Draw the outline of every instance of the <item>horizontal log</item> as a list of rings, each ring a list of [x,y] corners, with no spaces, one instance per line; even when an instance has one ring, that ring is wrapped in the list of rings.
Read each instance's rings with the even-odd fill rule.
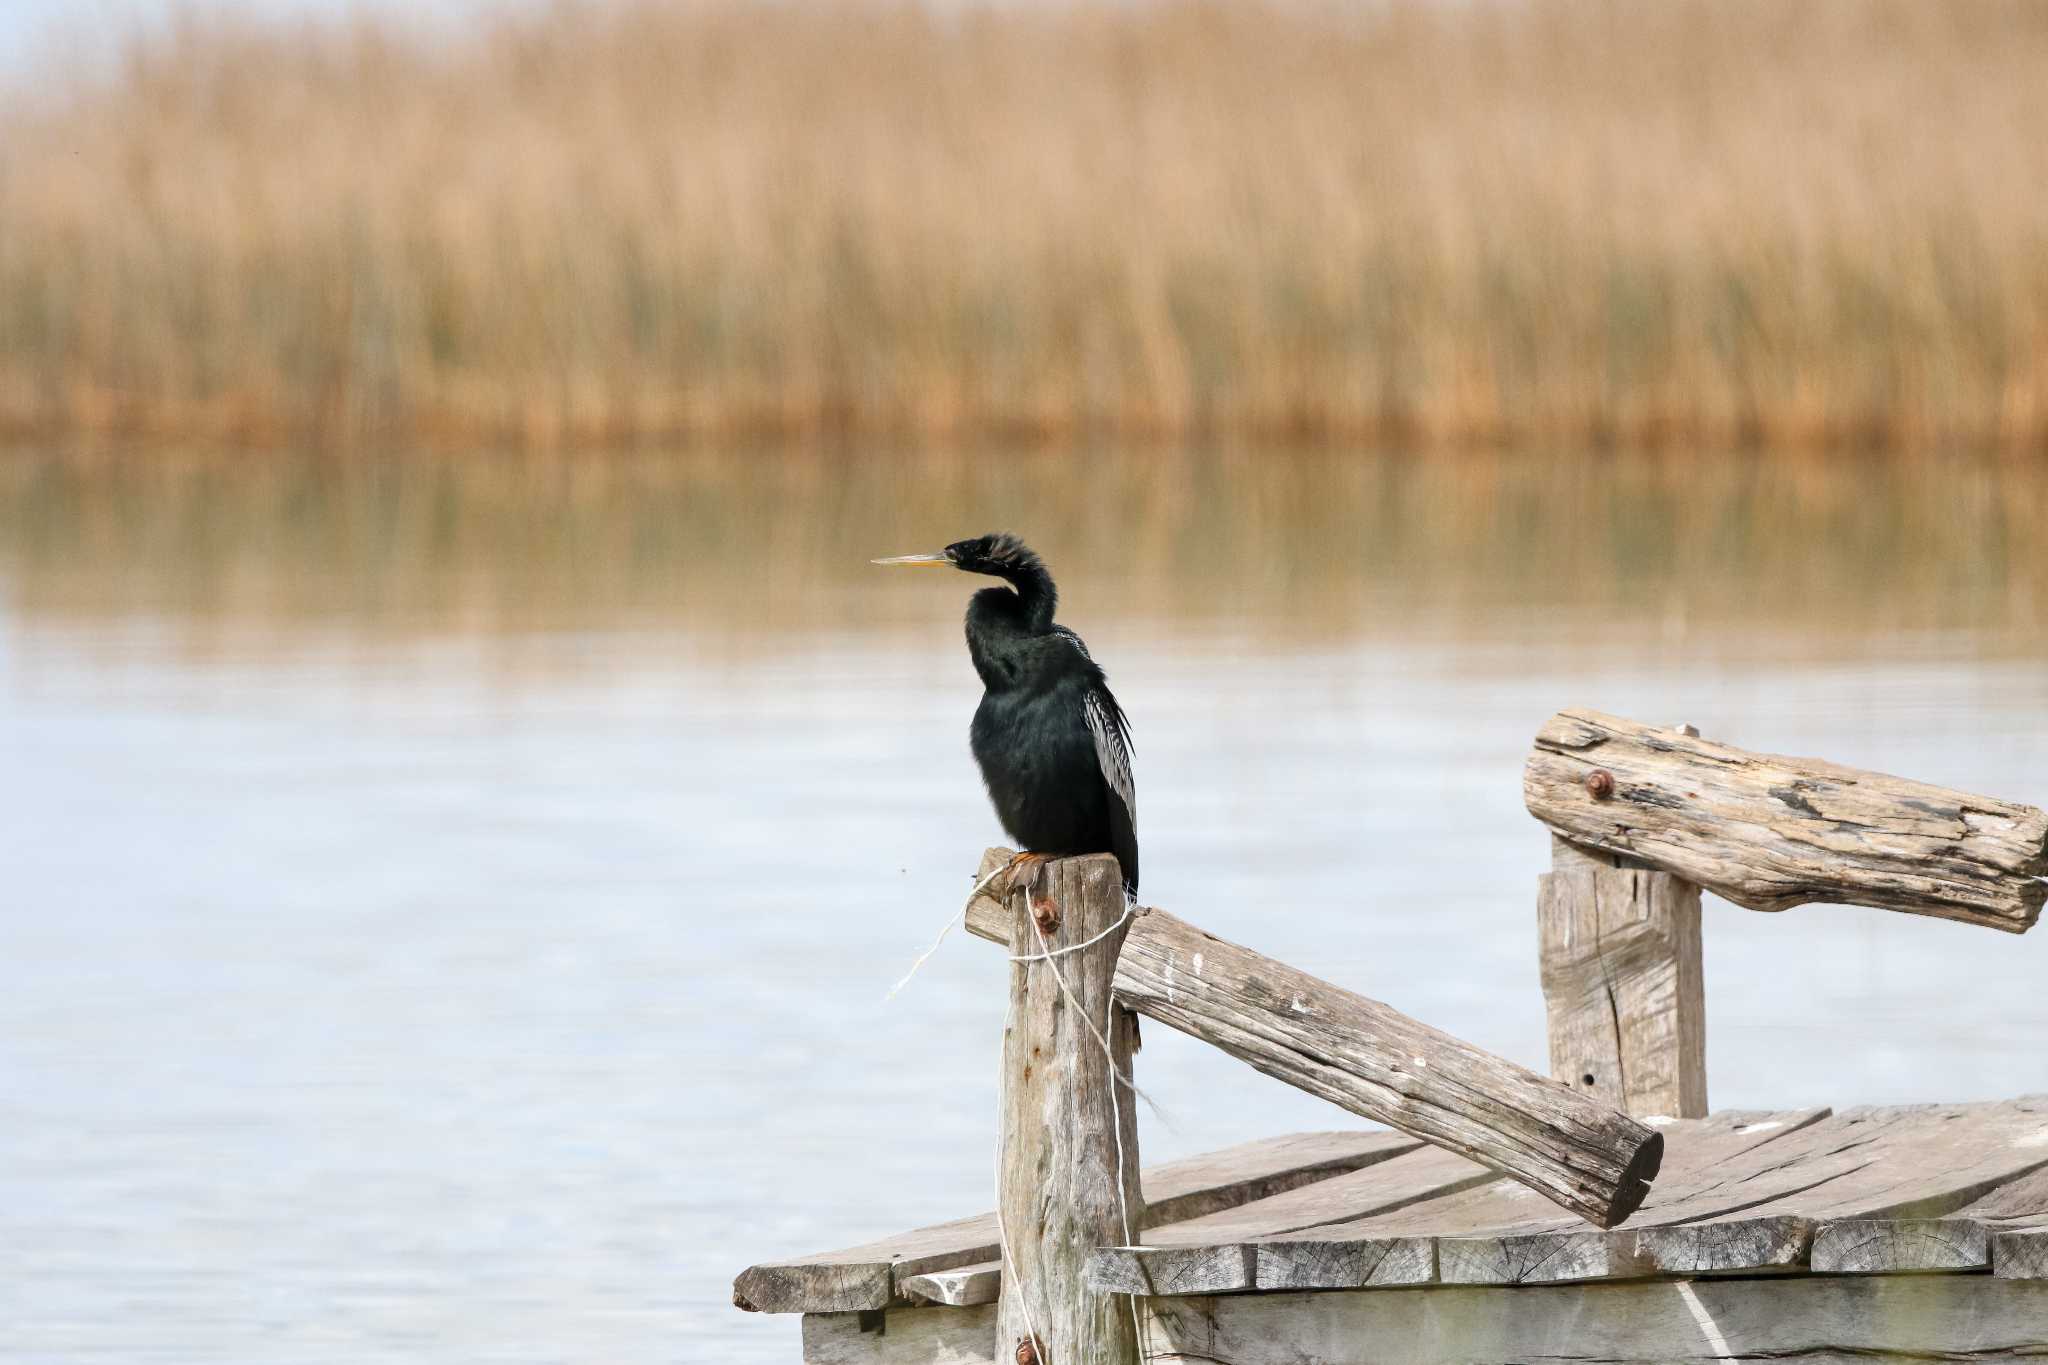
[[[2033,807],[1813,760],[1755,753],[1668,729],[1578,709],[1558,713],[1539,731],[1524,770],[1524,796],[1530,814],[1570,841],[1638,859],[1754,910],[1777,911],[1810,902],[1861,904],[2021,932],[2035,924],[2048,891],[2048,814]]]
[[[1200,930],[1163,911],[1145,908],[1134,913],[1113,978],[1114,993],[1127,1008],[1200,1039],[1295,1087],[1507,1174],[1578,1216],[1606,1228],[1624,1219],[1642,1202],[1661,1162],[1663,1139],[1657,1131],[1570,1088],[1464,1043],[1392,1009]],[[984,893],[968,906],[967,928],[980,937],[1007,943],[1009,923],[1000,902]],[[1010,854],[992,849],[983,860],[984,873]]]

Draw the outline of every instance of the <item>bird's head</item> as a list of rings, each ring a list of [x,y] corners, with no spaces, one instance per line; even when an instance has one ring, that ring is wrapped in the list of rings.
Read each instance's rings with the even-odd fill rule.
[[[1016,536],[1006,533],[995,533],[953,543],[937,554],[918,554],[879,559],[871,562],[883,566],[949,568],[1001,577],[1014,582],[1043,575],[1043,562]]]

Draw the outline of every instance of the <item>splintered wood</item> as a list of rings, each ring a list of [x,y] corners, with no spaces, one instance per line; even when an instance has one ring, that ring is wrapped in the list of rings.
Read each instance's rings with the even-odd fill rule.
[[[2033,925],[2048,894],[2048,815],[2036,808],[1809,759],[1760,754],[1584,709],[1559,712],[1540,730],[1524,770],[1524,796],[1529,812],[1568,840],[1634,857],[1752,909],[1774,911],[1816,901],[1888,908],[2021,932]]]

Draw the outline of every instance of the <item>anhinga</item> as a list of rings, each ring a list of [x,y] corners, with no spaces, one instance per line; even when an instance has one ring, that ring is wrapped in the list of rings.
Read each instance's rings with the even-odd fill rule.
[[[1058,592],[1041,559],[1013,535],[994,534],[951,544],[943,552],[875,560],[882,565],[944,567],[1001,578],[1011,586],[984,588],[973,595],[965,617],[969,653],[985,688],[970,729],[971,747],[1002,826],[1026,853],[1049,857],[1110,851],[1119,861],[1127,895],[1136,897],[1139,877],[1129,722],[1079,636],[1053,621]]]

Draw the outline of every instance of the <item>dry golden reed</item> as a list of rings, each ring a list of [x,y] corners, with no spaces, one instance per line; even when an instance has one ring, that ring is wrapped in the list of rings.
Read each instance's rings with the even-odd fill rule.
[[[1062,6],[732,3],[570,5],[437,36],[367,19],[336,26],[197,20],[135,43],[108,72],[46,68],[0,112],[0,421],[16,436],[91,431],[329,441],[512,439],[544,444],[688,437],[1261,438],[1473,442],[2048,445],[2048,6],[2028,0],[1672,0],[1668,3],[1082,3]]]

